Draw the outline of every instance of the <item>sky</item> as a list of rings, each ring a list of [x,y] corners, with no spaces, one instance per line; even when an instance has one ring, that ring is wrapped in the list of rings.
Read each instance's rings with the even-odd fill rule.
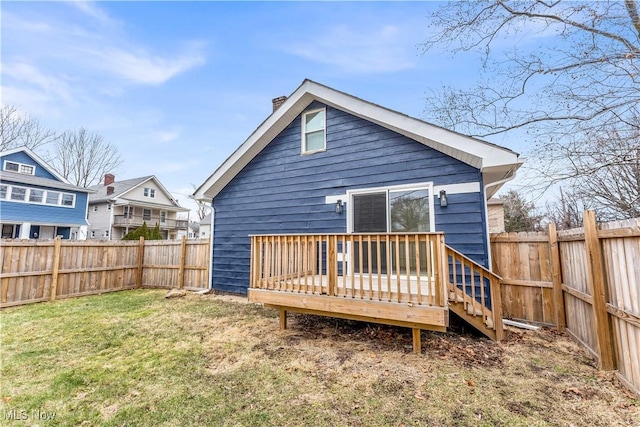
[[[194,207],[188,196],[272,113],[271,99],[292,93],[306,78],[411,116],[423,119],[430,92],[444,85],[471,86],[479,63],[477,57],[454,57],[447,51],[423,53],[420,46],[429,33],[427,14],[440,6],[437,2],[11,2],[1,1],[1,100],[38,118],[49,128],[60,131],[84,127],[99,133],[117,147],[125,162],[113,173],[120,180],[154,174],[184,207]],[[522,153],[524,142],[494,139],[496,143]]]

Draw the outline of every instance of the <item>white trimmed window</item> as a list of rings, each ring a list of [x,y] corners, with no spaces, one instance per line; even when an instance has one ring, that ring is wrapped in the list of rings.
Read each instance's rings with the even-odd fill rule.
[[[45,203],[51,205],[58,205],[59,203],[60,197],[60,193],[51,191],[47,191],[46,200],[45,198]]]
[[[14,201],[25,201],[26,197],[26,188],[17,187],[13,187],[11,193],[11,200]]]
[[[302,154],[309,154],[326,150],[326,111],[323,107],[322,109],[314,110],[302,114]]]
[[[29,202],[34,203],[42,203],[44,196],[44,192],[43,190],[31,189],[29,195]]]
[[[2,185],[0,188],[0,199],[9,200],[13,202],[36,204],[42,204],[65,207],[74,207],[76,195],[71,193],[62,193],[57,191],[45,190],[23,187],[6,185]]]
[[[146,221],[150,221],[151,219],[151,209],[143,209],[143,220]]]
[[[420,184],[408,186],[398,186],[355,191],[351,193],[351,228],[354,233],[427,232],[433,231],[434,220],[432,212],[432,202],[431,198],[432,190],[431,184]]]
[[[17,172],[22,174],[35,175],[35,166],[16,162],[5,160],[4,165],[4,170],[7,171]]]
[[[144,188],[144,197],[155,198],[155,189],[151,188]]]

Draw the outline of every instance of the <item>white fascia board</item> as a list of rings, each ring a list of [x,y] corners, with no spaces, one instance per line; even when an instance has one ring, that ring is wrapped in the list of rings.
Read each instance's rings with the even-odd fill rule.
[[[294,119],[302,112],[307,105],[313,101],[313,97],[304,91],[304,82],[294,93],[253,132],[246,141],[235,150],[231,155],[193,194],[195,199],[210,202],[228,183],[238,173],[274,138]]]
[[[518,154],[507,149],[433,125],[412,117],[385,108],[317,84],[310,83],[314,85],[309,90],[319,101],[348,112],[351,114],[380,125],[437,150],[479,169],[498,165],[511,164],[518,161]]]

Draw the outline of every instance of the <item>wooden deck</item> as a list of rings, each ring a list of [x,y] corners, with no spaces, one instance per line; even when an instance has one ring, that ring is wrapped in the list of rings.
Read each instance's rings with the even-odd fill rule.
[[[493,339],[501,339],[502,325],[490,308],[491,302],[500,299],[493,291],[500,278],[445,245],[443,233],[414,233],[410,234],[361,234],[252,236],[251,279],[248,299],[280,310],[282,327],[286,327],[286,312],[293,311],[408,327],[413,328],[414,350],[420,351],[420,329],[447,331],[450,309]]]

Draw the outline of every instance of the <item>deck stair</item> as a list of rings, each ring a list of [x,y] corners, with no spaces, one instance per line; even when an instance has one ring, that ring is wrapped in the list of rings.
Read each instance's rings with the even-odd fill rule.
[[[482,266],[450,247],[446,245],[446,260],[449,270],[448,281],[448,289],[449,309],[455,313],[466,322],[491,339],[500,341],[503,337],[502,312],[501,308],[500,287],[501,278]]]

